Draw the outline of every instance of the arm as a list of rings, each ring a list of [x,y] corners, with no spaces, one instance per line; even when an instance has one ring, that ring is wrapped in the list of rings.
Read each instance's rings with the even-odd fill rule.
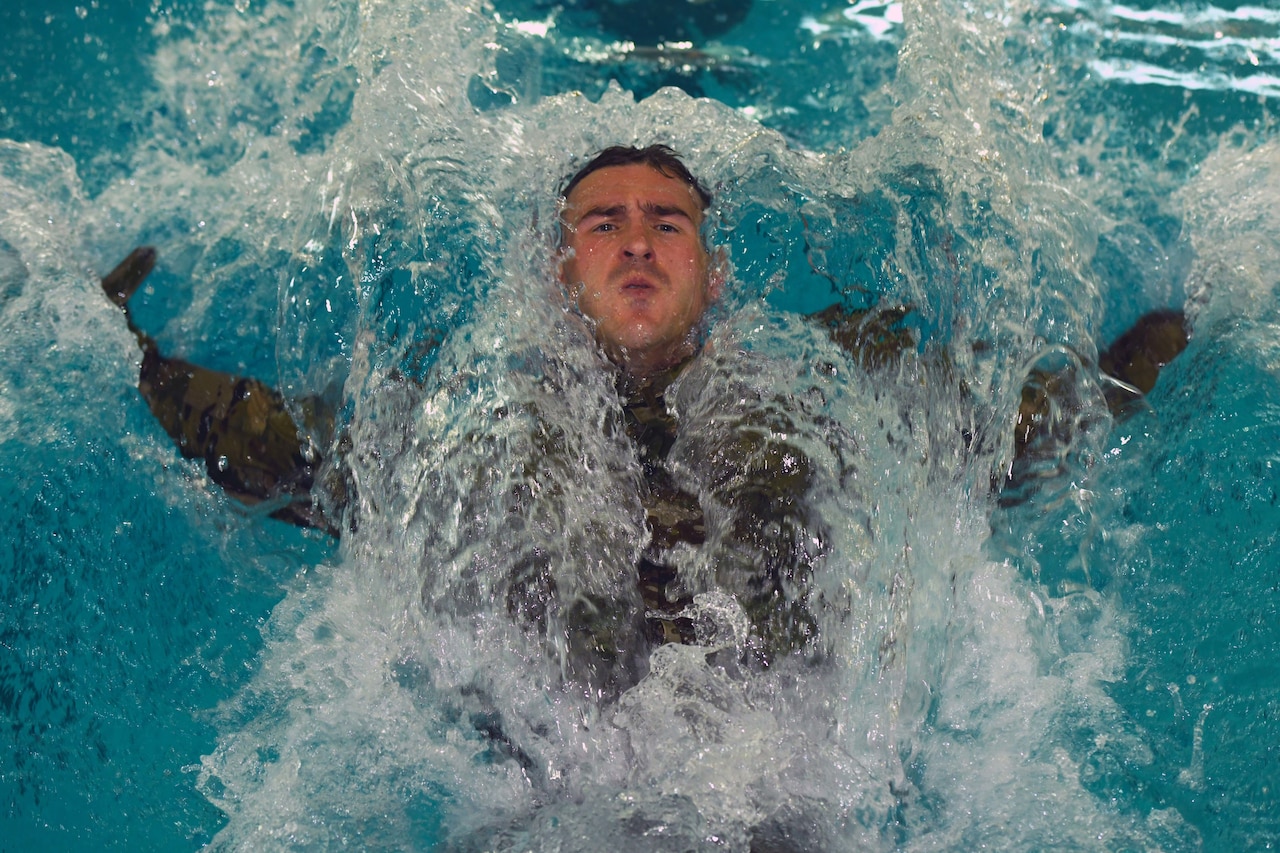
[[[1098,366],[1108,410],[1115,420],[1131,415],[1156,383],[1160,371],[1187,347],[1189,335],[1183,312],[1165,309],[1144,315],[1100,356]],[[1060,450],[1071,443],[1071,431],[1063,416],[1077,414],[1082,406],[1076,391],[1077,379],[1073,371],[1035,371],[1028,377],[1022,389],[1014,435],[1015,473],[1003,485],[1014,485],[1021,478],[1015,471],[1038,459],[1057,456]],[[900,307],[874,312],[848,311],[836,304],[809,317],[827,330],[830,337],[868,369],[879,368],[899,358],[904,351],[917,345],[914,335],[902,322],[912,309]]]
[[[210,478],[233,497],[250,506],[267,501],[282,503],[271,516],[300,526],[315,527],[336,536],[339,532],[312,501],[310,493],[321,458],[312,446],[305,446],[280,394],[259,381],[211,370],[161,354],[155,342],[134,325],[127,303],[156,264],[155,248],[139,247],[101,280],[107,298],[121,308],[143,354],[138,386],[152,413],[186,458],[204,459]]]

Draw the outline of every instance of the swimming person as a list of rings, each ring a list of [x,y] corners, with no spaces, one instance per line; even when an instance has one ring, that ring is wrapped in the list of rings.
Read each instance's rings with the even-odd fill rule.
[[[735,598],[749,627],[744,659],[761,668],[788,654],[819,661],[824,655],[814,575],[827,555],[831,538],[809,497],[817,475],[810,457],[786,438],[791,401],[765,401],[704,435],[683,434],[666,396],[676,380],[706,360],[706,315],[725,287],[724,263],[707,244],[703,223],[712,196],[669,147],[607,147],[567,181],[563,193],[557,275],[570,302],[613,367],[625,429],[644,475],[643,503],[649,536],[635,571],[644,613],[624,602],[586,601],[565,617],[572,674],[601,695],[616,695],[641,676],[649,647],[668,642],[709,643],[714,630],[689,615],[694,593],[713,587]],[[318,449],[303,439],[278,393],[259,383],[166,357],[128,320],[144,353],[138,389],[184,456],[203,459],[213,480],[246,504],[267,502],[273,517],[340,535],[340,524],[324,515],[311,495],[322,460]],[[1181,313],[1165,311],[1146,316],[1101,358],[1101,366],[1129,391],[1107,395],[1113,413],[1153,387],[1159,370],[1187,344]],[[885,364],[917,342],[898,322],[907,309],[851,313],[835,305],[811,318],[864,365]],[[1027,453],[1041,443],[1062,377],[1042,376],[1024,391],[1014,445]],[[518,618],[536,624],[556,601],[549,575],[533,568],[512,579],[507,608]],[[107,296],[128,314],[127,301],[155,263],[155,251],[143,247],[102,280]],[[713,577],[691,587],[678,568],[680,549],[714,547]],[[696,490],[670,457],[681,441],[684,468],[695,470]],[[321,417],[317,407],[306,402],[307,417]]]

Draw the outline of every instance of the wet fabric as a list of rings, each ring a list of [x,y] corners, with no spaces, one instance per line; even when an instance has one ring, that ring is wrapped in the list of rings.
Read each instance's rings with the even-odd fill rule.
[[[700,625],[692,606],[697,589],[682,578],[675,555],[682,548],[714,547],[714,587],[735,597],[750,627],[747,656],[762,667],[790,653],[820,659],[819,624],[813,609],[814,577],[827,554],[830,537],[810,503],[815,474],[811,459],[784,436],[797,434],[805,406],[790,398],[774,400],[748,390],[737,403],[755,401],[705,434],[684,435],[667,396],[701,356],[696,355],[655,376],[638,379],[619,373],[617,388],[625,433],[634,447],[644,479],[641,497],[650,539],[636,563],[636,582],[643,613],[634,613],[635,601],[577,599],[564,605],[569,674],[602,694],[616,695],[641,677],[649,649],[667,643],[706,644],[717,627]],[[123,310],[143,352],[138,388],[154,415],[185,457],[203,459],[212,481],[246,504],[267,503],[274,518],[339,535],[339,529],[311,495],[323,459],[298,428],[282,395],[260,381],[211,370],[160,353],[154,341],[134,326],[126,303],[156,263],[154,249],[139,248],[102,280],[103,292]],[[1004,487],[1012,500],[1034,464],[1073,444],[1065,430],[1088,404],[1068,393],[1079,387],[1072,374],[1083,365],[1075,358],[1065,365],[1033,372],[1023,391],[1015,437],[1019,460]],[[1099,366],[1109,380],[1105,399],[1112,414],[1123,414],[1152,387],[1159,370],[1186,347],[1187,331],[1180,312],[1160,311],[1145,316],[1100,357]],[[808,318],[870,372],[895,362],[918,342],[906,323],[910,308],[852,312],[833,306]],[[513,570],[508,590],[508,610],[515,619],[545,633],[549,608],[558,606],[548,567],[529,564]],[[340,516],[349,496],[337,477],[327,497]],[[299,407],[312,427],[325,418],[317,406],[304,400]],[[717,513],[719,530],[709,546],[705,500]],[[671,454],[680,445],[685,476],[676,476]]]

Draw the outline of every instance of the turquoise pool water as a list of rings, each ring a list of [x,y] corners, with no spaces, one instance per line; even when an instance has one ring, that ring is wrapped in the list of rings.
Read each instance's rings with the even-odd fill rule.
[[[0,563],[0,704],[7,741],[0,763],[0,849],[599,849],[746,849],[752,828],[770,821],[836,850],[1255,850],[1280,844],[1280,572],[1276,466],[1280,466],[1280,142],[1280,11],[1245,3],[770,0],[669,4],[332,0],[116,3],[70,1],[0,9],[0,439],[6,543]],[[554,191],[587,153],[611,143],[653,140],[672,143],[716,191],[715,221],[733,273],[712,342],[727,358],[705,376],[710,395],[747,364],[753,382],[794,401],[798,434],[856,449],[855,476],[822,500],[836,544],[822,588],[852,601],[831,667],[740,678],[672,648],[621,702],[603,707],[561,689],[543,650],[479,592],[526,548],[542,548],[572,572],[638,536],[612,472],[635,461],[589,428],[611,392],[557,304],[552,275]],[[138,348],[95,280],[138,242],[157,245],[162,262],[135,301],[135,318],[172,354],[334,400],[352,434],[362,527],[339,544],[240,507],[176,452],[137,394]],[[1194,338],[1135,416],[1112,425],[1086,363],[1073,387],[1083,404],[1062,419],[1071,440],[1024,502],[997,507],[986,484],[1008,464],[1018,392],[1032,368],[1086,362],[1146,309],[1186,307]],[[536,507],[553,524],[514,534],[499,507],[457,523],[481,471],[500,484],[521,463],[518,429],[494,414],[545,396],[557,391],[548,415],[592,476],[567,471]],[[874,380],[817,339],[797,315],[832,304],[914,304],[913,326],[955,371],[942,383],[914,361]],[[513,749],[481,735],[488,718],[499,718]]]

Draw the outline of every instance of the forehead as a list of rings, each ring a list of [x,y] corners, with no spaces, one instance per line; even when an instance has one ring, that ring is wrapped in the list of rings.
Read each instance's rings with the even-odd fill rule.
[[[701,221],[702,209],[692,187],[678,178],[669,176],[646,164],[630,164],[603,168],[593,172],[581,180],[566,199],[566,216],[575,220],[592,211],[623,206],[652,206],[675,207],[683,211],[695,222]]]

